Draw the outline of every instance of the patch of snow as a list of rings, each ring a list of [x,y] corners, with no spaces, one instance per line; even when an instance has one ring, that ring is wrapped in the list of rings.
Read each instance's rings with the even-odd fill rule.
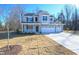
[[[79,54],[79,36],[78,35],[70,34],[72,33],[63,32],[62,33],[50,34],[44,36],[47,36],[52,39],[54,40],[65,47],[78,54]]]

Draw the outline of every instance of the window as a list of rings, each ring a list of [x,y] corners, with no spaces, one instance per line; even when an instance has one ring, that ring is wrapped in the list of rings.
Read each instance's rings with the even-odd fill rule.
[[[50,21],[54,21],[55,19],[52,17],[51,16]]]
[[[53,23],[53,18],[50,18],[50,23]]]
[[[33,29],[33,26],[32,25],[28,25],[29,30],[30,29]]]
[[[52,19],[51,17],[50,21],[54,20]]]
[[[43,16],[43,21],[47,21],[47,16]]]
[[[33,29],[33,26],[31,25],[27,25],[26,28],[29,29]]]
[[[33,22],[33,17],[27,17],[27,22]]]
[[[38,22],[38,18],[36,17],[35,16],[35,21]]]

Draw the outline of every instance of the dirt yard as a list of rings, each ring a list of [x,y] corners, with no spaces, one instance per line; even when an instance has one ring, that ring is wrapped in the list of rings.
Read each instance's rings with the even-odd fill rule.
[[[5,47],[9,42],[9,45],[18,45],[22,46],[22,48],[20,52],[19,51],[18,55],[73,55],[77,54],[73,52],[66,48],[54,41],[45,36],[41,35],[26,35],[22,36],[21,35],[11,38],[10,39],[8,43],[7,40],[8,39],[1,39],[0,42],[0,48]],[[16,49],[17,51],[17,48]]]

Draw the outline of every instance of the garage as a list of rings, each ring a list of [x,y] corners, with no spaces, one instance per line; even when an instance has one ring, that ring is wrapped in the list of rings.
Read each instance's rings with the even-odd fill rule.
[[[51,26],[42,26],[41,29],[41,33],[56,33],[64,31],[63,30],[63,26],[57,25],[53,25]]]

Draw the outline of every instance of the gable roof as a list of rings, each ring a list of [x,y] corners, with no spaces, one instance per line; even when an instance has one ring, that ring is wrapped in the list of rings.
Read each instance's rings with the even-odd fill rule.
[[[48,15],[50,14],[48,12],[43,10],[39,10],[37,13],[37,14]]]
[[[50,15],[50,17],[55,17],[52,15]]]

